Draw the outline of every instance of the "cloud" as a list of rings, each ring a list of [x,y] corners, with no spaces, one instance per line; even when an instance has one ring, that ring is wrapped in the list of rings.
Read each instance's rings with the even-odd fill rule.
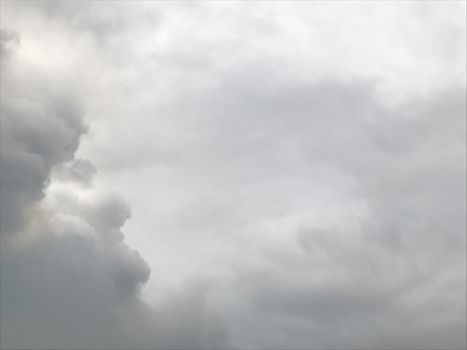
[[[296,3],[286,4],[198,3],[186,6],[175,3],[106,3],[2,2],[4,22],[14,29],[2,35],[2,115],[1,180],[2,197],[1,312],[2,347],[117,348],[173,348],[350,349],[465,348],[465,230],[465,142],[465,10],[465,4],[370,4]]]
[[[166,347],[180,339],[181,344],[197,348],[213,338],[211,346],[216,346],[224,342],[217,330],[212,334],[198,334],[199,322],[204,316],[197,313],[190,314],[192,320],[183,331],[178,325],[162,326],[160,316],[139,298],[139,289],[149,279],[150,268],[137,252],[124,243],[121,228],[130,215],[128,206],[115,196],[100,194],[89,187],[92,175],[97,169],[88,161],[73,158],[81,137],[87,130],[83,121],[82,103],[77,99],[70,100],[65,96],[48,91],[39,77],[34,85],[35,76],[18,76],[13,55],[5,54],[7,62],[2,68],[1,186],[2,190],[1,251],[1,348],[143,348]],[[202,291],[190,291],[186,297],[181,296],[174,306],[168,301],[165,305],[168,315],[179,308],[180,303],[196,312],[203,313]],[[4,48],[11,46],[9,42],[20,36],[8,30],[2,37]],[[223,330],[217,323],[202,329],[220,329],[222,335]],[[42,71],[27,73],[41,76]],[[199,295],[201,299],[193,298],[194,294]]]
[[[392,107],[384,104],[376,98],[372,86],[334,82],[295,86],[288,82],[268,82],[268,91],[247,79],[232,86],[230,76],[215,90],[194,95],[186,107],[174,107],[177,115],[197,116],[199,123],[189,127],[197,137],[190,141],[188,157],[192,161],[175,170],[174,174],[190,173],[190,180],[201,188],[208,181],[210,191],[200,190],[175,213],[178,224],[202,241],[214,240],[224,242],[212,248],[231,255],[221,258],[212,253],[233,276],[199,265],[219,278],[218,307],[223,309],[231,341],[241,348],[451,348],[465,347],[465,98],[465,88],[452,89],[427,98]],[[205,232],[214,226],[217,230],[205,239]],[[179,175],[178,185],[187,181],[184,175]],[[240,102],[223,109],[231,100]],[[221,296],[229,296],[227,308]],[[333,196],[342,204],[335,207]],[[205,195],[206,201],[196,199]]]
[[[50,97],[41,95],[39,87],[31,87],[38,90],[31,92],[32,97],[28,99],[22,95],[27,94],[28,85],[22,87],[11,73],[10,63],[8,59],[8,47],[13,46],[11,42],[19,42],[18,35],[12,31],[4,31],[2,35],[2,52],[5,52],[5,63],[2,69],[2,123],[1,134],[2,171],[1,184],[2,190],[1,203],[2,214],[1,227],[2,234],[19,230],[24,223],[23,215],[29,204],[39,200],[43,195],[43,189],[52,166],[63,161],[70,159],[77,148],[79,137],[86,129],[80,118],[80,113],[76,105],[62,96],[57,96],[53,101]]]
[[[96,173],[96,169],[92,163],[85,159],[77,159],[71,163],[62,165],[56,169],[58,178],[63,181],[69,181],[77,183],[80,183],[84,186],[88,187],[91,183],[93,175]]]

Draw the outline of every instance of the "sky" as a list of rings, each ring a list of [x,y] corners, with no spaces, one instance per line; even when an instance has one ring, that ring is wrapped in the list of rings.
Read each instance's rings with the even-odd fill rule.
[[[0,349],[466,349],[466,3],[462,1],[205,1],[0,1],[1,52],[0,215]]]

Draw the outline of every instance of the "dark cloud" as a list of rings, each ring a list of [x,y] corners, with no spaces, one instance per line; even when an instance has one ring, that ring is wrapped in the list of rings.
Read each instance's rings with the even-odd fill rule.
[[[71,101],[58,94],[43,92],[40,78],[35,86],[21,85],[25,77],[16,75],[13,61],[2,67],[1,161],[1,272],[0,276],[1,348],[9,349],[18,348],[158,348],[170,345],[199,348],[208,341],[209,346],[218,346],[223,342],[222,329],[218,324],[204,326],[198,322],[204,317],[203,291],[190,291],[173,306],[169,300],[166,304],[166,318],[179,309],[181,304],[195,311],[183,320],[188,323],[181,329],[178,324],[164,325],[159,315],[142,302],[139,296],[140,287],[149,279],[150,268],[137,252],[124,243],[121,227],[130,216],[129,208],[123,201],[113,196],[94,195],[90,200],[82,200],[66,187],[78,184],[90,184],[95,168],[88,160],[73,160],[81,136],[87,129],[84,125],[80,101]],[[56,186],[65,185],[49,198],[50,206],[44,205],[43,200],[54,166]],[[12,32],[5,32],[1,39],[6,41],[4,47],[9,47],[8,41],[18,37]],[[213,329],[213,334],[199,334],[200,330]]]
[[[43,190],[49,178],[49,174],[53,165],[71,159],[78,145],[80,136],[86,129],[81,119],[79,108],[72,102],[60,96],[53,99],[35,94],[29,97],[24,96],[26,87],[20,86],[16,77],[10,73],[8,57],[5,57],[6,64],[2,68],[1,112],[2,116],[1,141],[1,167],[2,173],[0,187],[2,188],[1,205],[1,234],[19,231],[23,224],[23,217],[29,205],[43,197]],[[9,41],[19,41],[18,36],[15,32],[8,30],[2,32],[2,46],[6,49],[11,46]],[[40,87],[36,86],[39,92]]]

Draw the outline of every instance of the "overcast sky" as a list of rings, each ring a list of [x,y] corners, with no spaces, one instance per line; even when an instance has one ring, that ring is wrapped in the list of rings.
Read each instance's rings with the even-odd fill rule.
[[[466,3],[462,1],[344,1],[178,2],[134,1],[1,1],[1,184],[0,345],[4,349],[466,349]]]

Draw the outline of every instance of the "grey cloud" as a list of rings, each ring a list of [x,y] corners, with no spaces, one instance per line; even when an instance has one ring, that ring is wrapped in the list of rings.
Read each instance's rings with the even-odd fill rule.
[[[71,101],[63,100],[60,96],[54,100],[32,95],[29,98],[21,95],[22,89],[18,84],[15,76],[11,75],[9,67],[5,64],[2,68],[1,112],[2,116],[1,141],[1,164],[2,174],[0,186],[2,190],[1,203],[1,233],[4,234],[19,230],[23,223],[23,215],[29,204],[38,200],[43,196],[43,189],[49,178],[49,173],[53,165],[63,161],[71,159],[78,145],[80,135],[86,130],[80,117],[80,113]],[[18,36],[7,30],[1,37],[6,42],[5,47],[12,46],[7,43]]]
[[[251,66],[223,73],[213,88],[180,90],[180,100],[157,109],[159,122],[170,132],[179,136],[171,145],[178,155],[176,162],[150,173],[150,181],[167,181],[154,187],[157,194],[172,186],[168,203],[181,202],[170,213],[167,226],[179,235],[197,242],[186,250],[196,250],[200,242],[225,240],[225,250],[236,252],[222,260],[232,277],[219,276],[217,309],[222,310],[228,330],[227,340],[241,348],[368,348],[465,348],[465,87],[457,87],[390,107],[377,98],[372,83],[328,81],[314,83],[297,83],[275,75],[267,64],[250,75]],[[311,229],[306,222],[324,210],[313,204],[317,187],[323,187],[331,193],[340,192],[355,199],[345,204],[351,217],[355,200],[364,204],[367,212],[346,227]],[[275,223],[290,242],[274,242]],[[269,225],[271,238],[261,238],[259,230],[265,221]],[[279,226],[290,217],[297,225]],[[214,255],[217,246],[200,250]],[[259,267],[252,264],[253,256],[262,261]]]
[[[13,47],[17,46],[19,43],[19,37],[17,33],[11,30],[5,29],[3,28],[0,32],[0,56],[2,59],[1,64],[3,65],[8,60],[8,56],[12,53]]]
[[[90,187],[93,176],[97,171],[95,167],[89,160],[83,159],[77,159],[72,162],[59,166],[55,169],[57,178],[62,181],[69,181],[82,184],[84,187]]]
[[[42,86],[26,89],[7,81],[11,94],[2,100],[2,116],[9,119],[2,131],[2,175],[2,213],[10,222],[5,230],[22,239],[7,238],[2,245],[2,347],[185,348],[251,348],[350,349],[465,348],[465,142],[465,85],[434,89],[424,97],[410,97],[392,105],[376,93],[379,85],[353,66],[353,53],[374,40],[352,46],[348,57],[337,57],[355,69],[337,80],[330,64],[319,76],[320,60],[305,51],[306,41],[333,30],[318,31],[307,14],[309,4],[296,6],[305,13],[296,27],[284,28],[286,10],[263,16],[259,25],[250,11],[236,4],[217,12],[202,4],[186,8],[152,9],[146,18],[162,11],[162,40],[137,46],[145,25],[133,27],[146,8],[126,16],[126,4],[116,7],[94,3],[40,3],[38,12],[73,38],[89,35],[99,44],[92,47],[111,73],[106,92],[83,93],[90,102],[97,132],[88,136],[84,157],[104,165],[97,174],[89,162],[73,159],[83,127],[80,96],[75,100],[40,92]],[[177,284],[176,292],[155,272],[151,292],[170,294],[150,308],[140,299],[140,290],[149,278],[150,266],[123,242],[122,226],[130,216],[129,206],[116,196],[99,193],[87,197],[93,175],[97,175],[94,184],[117,188],[130,198],[136,218],[127,222],[124,230],[148,238],[139,247],[156,261],[162,255],[163,268],[151,263],[151,271],[167,269],[168,281],[193,277],[194,284]],[[415,26],[427,34],[420,46],[444,35],[440,29],[452,13],[431,25],[432,10]],[[400,62],[371,77],[391,80],[407,68]],[[413,77],[422,77],[430,67],[417,50]],[[451,39],[447,61],[459,61],[458,40]],[[287,35],[304,31],[297,45],[285,46]],[[448,32],[465,37],[465,29],[451,25]],[[228,34],[209,33],[213,21]],[[410,38],[409,51],[417,47],[420,32]],[[394,47],[395,60],[410,52]],[[276,52],[268,45],[279,38]],[[48,81],[42,76],[25,80]],[[51,182],[43,202],[44,187]],[[229,35],[234,27],[242,34]],[[295,54],[305,61],[290,59]]]
[[[271,347],[318,348],[465,348],[465,164],[465,95],[465,90],[446,92],[427,101],[417,101],[418,110],[412,106],[396,110],[386,109],[373,102],[371,96],[353,89],[348,96],[343,88],[330,89],[310,87],[310,98],[301,100],[305,112],[292,115],[291,130],[278,132],[274,150],[280,149],[280,139],[292,134],[299,146],[293,149],[304,153],[310,165],[326,162],[335,166],[343,175],[354,178],[358,195],[363,197],[369,206],[370,218],[359,221],[359,230],[305,229],[296,234],[298,245],[306,254],[270,256],[273,265],[237,282],[252,293],[250,300],[257,310],[252,322],[263,325],[264,337],[253,334],[243,340],[246,344],[259,338],[253,347],[265,345]],[[404,332],[395,325],[399,322],[405,322]],[[283,334],[269,340],[268,333]],[[327,121],[320,122],[324,112]],[[274,120],[275,115],[268,114],[268,118]],[[244,335],[249,332],[241,325]]]
[[[239,245],[235,263],[226,262],[235,278],[219,282],[222,295],[234,294],[227,307],[220,296],[217,307],[225,311],[229,342],[243,348],[399,348],[465,348],[465,114],[465,89],[460,87],[391,107],[376,98],[373,86],[366,83],[330,81],[312,84],[295,84],[270,75],[268,82],[228,71],[214,88],[184,96],[182,104],[172,105],[161,110],[162,120],[183,119],[184,123],[166,126],[188,136],[181,141],[184,152],[171,174],[180,178],[170,183],[174,186],[185,186],[189,179],[194,195],[185,194],[179,212],[172,213],[176,225],[203,241],[206,230],[216,228],[215,240],[226,240],[226,246]],[[345,227],[307,227],[307,220],[321,209],[313,207],[314,185],[346,193],[366,205],[366,214],[356,218]],[[275,243],[273,233],[262,241],[255,229],[265,221],[279,224],[301,209],[306,213],[298,219],[299,231],[293,225],[282,229],[281,235],[296,243]],[[255,267],[250,255],[266,261]]]
[[[158,310],[160,316],[162,329],[169,333],[176,332],[176,337],[166,339],[163,348],[178,349],[200,348],[204,349],[229,348],[227,341],[228,332],[220,315],[213,307],[209,305],[209,298],[210,286],[206,283],[197,281],[193,282],[187,282],[182,290],[175,292]],[[185,330],[184,332],[176,331],[181,329]]]
[[[50,182],[52,170],[55,169],[53,183],[71,186],[84,182],[89,184],[95,169],[89,161],[73,160],[82,135],[86,131],[79,99],[70,101],[50,91],[44,92],[40,77],[32,86],[23,85],[24,81],[35,81],[34,77],[16,76],[15,61],[13,57],[7,65],[2,66],[1,191],[1,228],[2,236],[0,273],[1,349],[22,348],[157,348],[173,343],[196,348],[203,347],[205,339],[214,339],[209,346],[220,346],[224,340],[216,335],[219,331],[214,330],[214,334],[199,334],[204,327],[197,322],[204,308],[202,299],[193,299],[191,290],[174,305],[167,301],[165,307],[169,317],[179,306],[179,302],[195,311],[187,329],[180,329],[177,324],[167,327],[161,322],[160,315],[140,300],[140,288],[149,278],[150,268],[137,252],[124,244],[121,227],[130,215],[129,206],[114,196],[103,196],[96,194],[90,201],[82,200],[66,187],[46,196],[45,191]],[[11,41],[16,36],[8,34],[1,37]],[[216,329],[214,324],[206,329]],[[183,339],[180,344],[174,340]]]

